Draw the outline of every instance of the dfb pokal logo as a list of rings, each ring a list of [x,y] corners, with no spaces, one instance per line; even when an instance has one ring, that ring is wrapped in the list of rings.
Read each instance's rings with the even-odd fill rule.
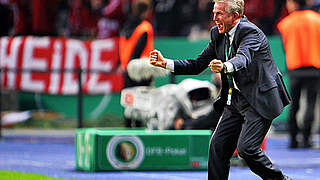
[[[113,168],[118,169],[132,169],[136,168],[140,165],[144,158],[144,146],[142,142],[138,137],[134,136],[115,136],[111,138],[111,139],[108,143],[107,147],[106,148],[106,153],[108,161],[109,161]]]

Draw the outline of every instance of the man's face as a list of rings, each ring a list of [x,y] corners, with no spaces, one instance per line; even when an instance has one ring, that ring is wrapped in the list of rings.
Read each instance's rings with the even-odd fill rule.
[[[296,1],[291,0],[287,0],[286,3],[286,7],[289,13],[290,13],[296,10],[298,7],[297,3],[294,2]]]
[[[213,15],[213,20],[216,24],[218,28],[219,33],[224,33],[229,32],[230,28],[231,30],[233,26],[234,28],[235,23],[234,22],[234,16],[226,11],[227,5],[227,3],[225,2],[217,2],[214,4]]]

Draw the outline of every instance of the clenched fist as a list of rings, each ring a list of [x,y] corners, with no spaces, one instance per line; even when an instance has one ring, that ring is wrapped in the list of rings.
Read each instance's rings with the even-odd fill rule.
[[[211,71],[216,72],[214,73],[219,73],[223,70],[223,66],[224,66],[222,61],[220,60],[215,59],[213,60],[212,60],[208,66],[210,67]]]
[[[165,59],[162,55],[160,51],[156,50],[154,50],[150,52],[150,58],[149,56],[150,64],[151,64],[155,66],[162,67],[162,68],[166,68],[167,61]]]

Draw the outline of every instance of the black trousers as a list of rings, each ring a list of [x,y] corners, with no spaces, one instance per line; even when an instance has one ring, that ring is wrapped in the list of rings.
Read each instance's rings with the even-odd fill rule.
[[[260,147],[271,125],[271,120],[265,119],[256,112],[248,103],[238,90],[233,90],[232,98],[232,102],[230,106],[226,106],[216,129],[211,138],[209,151],[208,172],[208,180],[228,180],[230,165],[230,160],[236,148],[237,148],[239,156],[245,160],[251,171],[258,175],[265,180],[283,180],[283,173],[276,167],[272,163]]]
[[[311,129],[315,114],[315,108],[317,97],[318,91],[319,93],[319,88],[320,78],[315,76],[316,77],[311,77],[303,76],[305,77],[294,76],[290,76],[290,88],[292,100],[289,117],[288,124],[291,140],[296,141],[296,137],[299,131],[298,125],[297,122],[297,113],[300,107],[299,104],[302,90],[305,89],[306,91],[307,98],[306,109],[305,113],[303,117],[303,141],[307,143],[311,134]]]

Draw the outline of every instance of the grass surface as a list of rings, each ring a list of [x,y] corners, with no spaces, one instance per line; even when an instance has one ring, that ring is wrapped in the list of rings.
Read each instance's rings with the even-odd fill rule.
[[[25,173],[14,171],[2,171],[1,169],[0,174],[0,179],[7,180],[66,180],[62,178],[57,178],[49,177],[37,174],[29,173]]]

